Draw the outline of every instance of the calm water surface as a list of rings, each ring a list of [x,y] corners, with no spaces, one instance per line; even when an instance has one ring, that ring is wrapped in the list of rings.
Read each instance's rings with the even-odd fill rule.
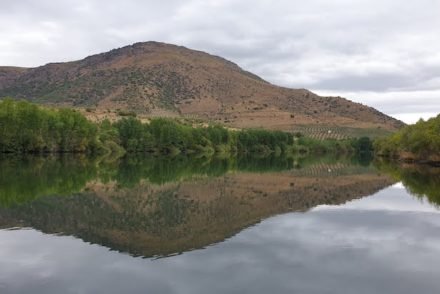
[[[170,159],[139,157],[113,161],[81,158],[51,158],[2,158],[0,162],[0,293],[270,293],[439,293],[440,255],[440,169],[379,163],[373,165],[366,160],[324,158],[314,159],[251,158],[207,160],[181,157]]]

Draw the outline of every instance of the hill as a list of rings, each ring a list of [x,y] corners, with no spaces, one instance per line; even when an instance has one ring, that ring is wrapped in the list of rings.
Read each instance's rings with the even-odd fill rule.
[[[237,65],[220,57],[174,45],[155,42],[146,42],[135,44],[88,57],[78,61],[62,63],[53,63],[34,68],[0,67],[0,97],[8,96],[26,99],[41,103],[77,107],[87,111],[89,117],[96,119],[107,117],[114,118],[118,115],[134,112],[141,117],[168,116],[181,116],[219,122],[231,127],[243,128],[254,127],[292,131],[313,129],[317,126],[330,129],[328,133],[336,133],[347,128],[366,130],[369,134],[396,130],[404,124],[372,108],[337,97],[321,97],[305,89],[288,89],[271,84],[257,76],[242,69]]]

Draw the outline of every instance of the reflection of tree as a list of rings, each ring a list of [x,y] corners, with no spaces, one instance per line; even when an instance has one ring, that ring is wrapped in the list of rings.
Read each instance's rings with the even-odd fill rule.
[[[82,191],[90,181],[99,181],[105,183],[112,181],[118,182],[119,187],[134,187],[144,180],[157,184],[162,184],[190,179],[194,176],[202,176],[215,177],[223,175],[231,171],[266,172],[283,171],[293,169],[300,169],[320,163],[333,163],[341,161],[331,157],[323,158],[288,158],[281,156],[277,157],[273,156],[259,157],[245,156],[221,158],[198,158],[186,156],[169,157],[137,156],[131,156],[113,161],[69,155],[58,156],[40,157],[33,156],[0,158],[0,206],[8,206],[33,200],[40,197],[52,195],[68,195]],[[346,164],[353,164],[353,159],[345,159]]]
[[[69,195],[73,193],[78,192],[90,181],[96,178],[98,170],[91,160],[81,157],[61,156],[39,157],[28,156],[24,157],[18,157],[0,158],[0,206],[8,206],[15,203],[22,203],[30,201],[42,196],[53,195]]]
[[[376,163],[379,169],[393,176],[396,180],[401,181],[410,193],[420,198],[427,198],[429,202],[436,205],[440,205],[440,168],[427,165],[405,164],[404,165],[385,161],[381,161]]]

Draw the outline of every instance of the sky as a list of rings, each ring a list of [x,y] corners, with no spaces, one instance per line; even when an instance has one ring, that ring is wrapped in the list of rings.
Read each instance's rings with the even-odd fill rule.
[[[48,63],[75,60],[137,42],[148,41],[158,41],[180,45],[218,55],[228,59],[274,84],[294,88],[307,88],[321,95],[341,96],[370,106],[408,123],[440,114],[440,0],[399,1],[395,0],[309,0],[305,1],[283,0],[166,0],[160,1],[142,0],[57,0],[0,0],[0,65],[35,67]]]

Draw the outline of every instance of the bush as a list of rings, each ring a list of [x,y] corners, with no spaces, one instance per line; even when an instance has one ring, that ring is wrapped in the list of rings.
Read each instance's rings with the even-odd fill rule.
[[[374,142],[374,148],[376,153],[388,157],[397,157],[404,153],[412,153],[416,159],[425,159],[431,156],[440,156],[440,115],[435,118],[425,121],[421,120],[415,124],[404,127],[396,133],[384,139],[379,139]]]
[[[82,152],[91,151],[96,147],[97,133],[97,126],[90,122],[82,115],[74,110],[66,109],[61,109],[57,110],[40,107],[30,103],[22,101],[7,100],[0,101],[0,152],[7,152],[23,153],[30,152]]]

